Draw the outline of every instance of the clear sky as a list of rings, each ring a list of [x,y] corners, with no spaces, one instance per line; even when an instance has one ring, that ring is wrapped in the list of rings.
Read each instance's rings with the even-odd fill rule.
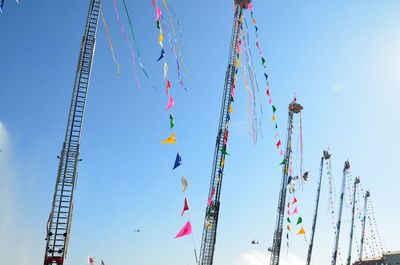
[[[360,176],[364,187],[370,189],[385,250],[400,250],[398,220],[398,158],[400,121],[398,107],[400,79],[400,1],[337,1],[326,3],[319,1],[254,1],[254,11],[261,37],[260,43],[267,61],[270,83],[282,136],[286,127],[287,106],[295,94],[304,107],[303,116],[304,168],[310,172],[310,179],[299,193],[299,206],[308,236],[310,231],[320,157],[323,149],[329,146],[332,156],[333,174],[338,192],[344,160],[350,159],[353,176]],[[135,84],[128,48],[118,26],[112,1],[104,1],[104,11],[113,41],[117,59],[121,64],[120,78],[116,79],[116,67],[112,59],[103,25],[99,24],[87,109],[81,142],[81,158],[67,264],[84,264],[88,254],[104,260],[106,264],[139,264],[144,265],[195,264],[191,238],[172,239],[187,219],[179,217],[183,202],[179,172],[171,171],[176,153],[175,146],[158,144],[170,134],[162,76],[162,65],[155,62],[160,52],[151,1],[127,1],[127,5],[132,18],[143,62],[161,92],[154,91],[141,73],[137,72],[144,88],[141,92]],[[45,228],[53,196],[59,154],[64,136],[73,81],[89,1],[58,2],[46,0],[40,2],[7,0],[0,18],[0,83],[0,265],[27,265],[42,264],[45,246]],[[193,76],[192,82],[185,76],[187,93],[171,77],[175,101],[174,107],[177,136],[189,184],[188,195],[196,245],[199,249],[220,108],[233,16],[233,1],[187,1],[169,0],[179,18],[186,46],[182,53]],[[231,124],[228,157],[226,161],[215,260],[216,265],[252,265],[267,264],[266,248],[272,244],[281,171],[281,159],[275,148],[274,130],[270,120],[271,111],[264,96],[264,137],[254,146],[247,130],[246,95],[243,81],[240,76]],[[313,260],[313,265],[329,264],[333,243],[333,234],[328,209],[328,184],[324,177]],[[293,235],[288,252],[283,246],[282,257],[286,264],[304,264],[307,246],[304,238]],[[341,248],[346,254],[350,209],[345,207]],[[129,25],[119,0],[120,15],[127,31]],[[260,245],[250,245],[252,239],[260,240]],[[170,70],[175,67],[170,56]]]

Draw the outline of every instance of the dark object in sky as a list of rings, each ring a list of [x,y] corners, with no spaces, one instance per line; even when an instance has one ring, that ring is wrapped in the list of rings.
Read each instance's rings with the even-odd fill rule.
[[[259,244],[259,242],[255,240],[251,241],[252,244]]]
[[[134,229],[136,230],[133,230],[133,232],[140,232],[142,231],[138,229]]]
[[[308,176],[309,172],[305,172],[302,177],[303,177],[304,180],[307,181],[309,176],[309,174]]]

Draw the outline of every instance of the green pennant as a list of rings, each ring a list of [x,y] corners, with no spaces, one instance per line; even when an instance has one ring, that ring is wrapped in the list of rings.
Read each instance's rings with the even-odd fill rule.
[[[286,165],[287,163],[287,159],[286,158],[284,159],[283,160],[280,164],[280,165],[284,165],[285,164]]]
[[[221,154],[228,155],[230,154],[226,152],[226,148],[224,148],[226,147],[222,148],[221,152],[223,153]]]
[[[158,19],[156,23],[157,29],[160,29],[160,21]]]
[[[288,216],[287,221],[289,223],[291,223],[290,218]]]
[[[302,219],[303,218],[299,217],[297,223],[297,225],[301,223],[302,223]]]
[[[273,113],[275,113],[277,109],[276,108],[273,104],[272,107]]]
[[[170,128],[172,129],[174,126],[174,119],[172,115],[170,115]]]
[[[265,60],[262,56],[261,60],[262,58],[262,64],[264,65],[265,64]]]
[[[231,95],[230,100],[232,102],[234,102],[234,99]]]

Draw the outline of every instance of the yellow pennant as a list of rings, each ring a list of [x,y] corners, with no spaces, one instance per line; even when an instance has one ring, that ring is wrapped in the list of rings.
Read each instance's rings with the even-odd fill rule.
[[[288,224],[287,229],[289,232],[290,230],[290,226]]]
[[[159,143],[162,143],[160,144],[169,143],[176,143],[175,135],[173,132],[170,137],[169,137],[165,140]]]
[[[228,109],[229,113],[232,113],[233,111],[231,104]]]
[[[240,60],[238,59],[236,59],[235,64],[236,67],[238,67]]]
[[[224,158],[221,159],[220,167],[223,167],[225,162]]]
[[[163,40],[164,38],[162,33],[160,33],[159,36],[159,42],[162,47]]]
[[[274,115],[272,115],[272,121],[275,121],[276,120],[276,116]]]
[[[209,220],[206,220],[206,225],[207,229],[210,229],[211,227],[211,222],[210,224]]]
[[[297,233],[298,235],[305,234],[305,232],[304,228],[301,228],[299,232]]]

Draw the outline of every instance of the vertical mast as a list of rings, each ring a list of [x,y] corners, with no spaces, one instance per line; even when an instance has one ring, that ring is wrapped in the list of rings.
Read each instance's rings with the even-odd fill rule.
[[[296,98],[289,106],[288,120],[287,139],[284,160],[287,162],[283,164],[282,175],[281,187],[278,204],[277,215],[276,226],[274,234],[273,243],[271,254],[270,265],[278,265],[279,263],[280,254],[282,237],[282,231],[286,199],[287,183],[288,179],[289,167],[292,149],[291,148],[291,142],[293,126],[293,118],[294,114],[300,113],[303,108],[300,104],[296,103]]]
[[[367,203],[368,199],[370,196],[370,192],[368,191],[367,190],[365,195],[364,202],[364,213],[362,227],[361,244],[360,249],[360,253],[359,260],[361,261],[362,259],[364,243],[365,235],[366,220],[367,210]]]
[[[59,163],[51,213],[47,225],[46,246],[44,260],[44,265],[63,265],[66,258],[73,211],[73,197],[75,189],[79,156],[79,151],[81,131],[83,122],[92,63],[95,47],[98,18],[101,2],[101,0],[90,0],[84,35],[82,40],[79,58],[75,78],[67,125],[65,137],[59,159]]]
[[[335,243],[332,257],[332,261],[331,263],[332,265],[336,265],[337,256],[339,239],[341,224],[342,212],[343,208],[343,204],[345,188],[347,171],[350,169],[350,164],[348,160],[344,162],[345,163],[343,171],[343,177],[341,193],[340,198],[339,212],[338,219],[336,227],[336,232]]]
[[[357,189],[357,184],[360,183],[360,179],[357,177],[354,182],[354,186],[353,201],[352,214],[351,227],[350,236],[349,251],[347,260],[347,264],[345,265],[351,265],[351,255],[352,247],[353,235],[354,227],[355,209],[355,200]]]
[[[330,159],[331,155],[327,151],[323,151],[323,156],[321,157],[320,168],[320,173],[318,185],[316,198],[316,202],[313,220],[312,230],[311,235],[311,239],[309,245],[308,253],[307,256],[307,260],[306,265],[310,265],[311,261],[312,251],[316,225],[318,210],[320,194],[321,184],[322,177],[323,171],[323,165],[324,159],[326,160]]]
[[[215,248],[216,237],[220,203],[220,198],[227,145],[230,116],[229,109],[231,105],[231,93],[233,88],[236,71],[235,61],[237,54],[236,50],[238,43],[240,30],[242,21],[241,17],[243,9],[247,9],[248,5],[252,0],[235,0],[235,7],[234,22],[232,32],[229,55],[224,87],[218,131],[215,148],[209,193],[207,198],[210,198],[205,215],[202,238],[201,244],[199,265],[212,265]]]

